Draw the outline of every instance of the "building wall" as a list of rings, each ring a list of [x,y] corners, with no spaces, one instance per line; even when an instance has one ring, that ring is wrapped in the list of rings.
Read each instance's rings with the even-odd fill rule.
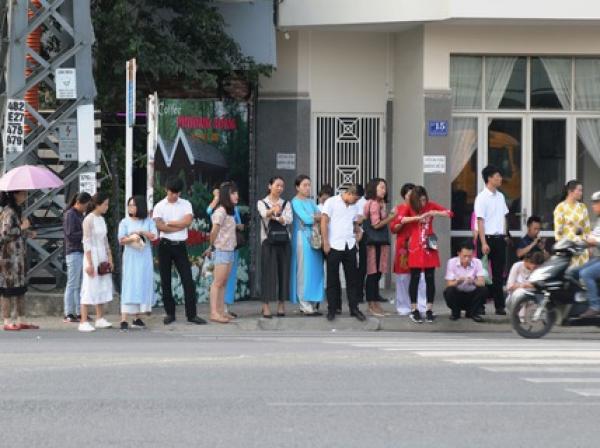
[[[495,25],[475,26],[446,25],[438,23],[424,25],[424,72],[423,85],[425,89],[442,90],[449,89],[450,54],[500,54],[545,55],[600,55],[600,26],[570,26],[560,25],[528,26],[522,25],[500,26]]]

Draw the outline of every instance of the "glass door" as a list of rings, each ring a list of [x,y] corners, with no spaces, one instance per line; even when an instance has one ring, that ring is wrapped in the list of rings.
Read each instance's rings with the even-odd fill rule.
[[[534,215],[540,217],[542,221],[543,236],[553,236],[553,211],[556,205],[562,200],[563,188],[566,182],[567,146],[567,118],[558,118],[533,116],[530,120],[530,141],[531,149],[528,153],[530,158],[528,171],[530,174],[528,183],[530,202],[524,207],[523,222],[523,227],[526,228],[526,220],[528,215]]]
[[[524,205],[523,152],[524,120],[522,116],[487,117],[487,130],[486,147],[487,164],[496,165],[503,173],[503,183],[501,191],[505,195],[509,212],[507,219],[509,228],[516,237],[523,230],[522,221],[524,213]]]

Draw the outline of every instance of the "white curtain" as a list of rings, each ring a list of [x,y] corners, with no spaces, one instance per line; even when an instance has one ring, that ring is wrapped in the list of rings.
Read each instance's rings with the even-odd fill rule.
[[[469,56],[451,56],[450,67],[450,80],[453,93],[453,109],[481,109],[482,69],[482,58]]]
[[[578,110],[600,110],[600,59],[584,58],[575,58],[575,108]]]
[[[570,59],[562,58],[550,58],[542,57],[540,59],[545,69],[553,89],[558,98],[561,105],[564,110],[570,110],[571,86],[572,68]]]
[[[486,57],[485,61],[486,69],[486,109],[498,109],[506,90],[518,58],[516,57]]]
[[[577,136],[580,138],[586,149],[598,167],[600,167],[600,119],[577,119]]]
[[[450,175],[452,181],[456,179],[470,159],[477,148],[477,118],[461,118],[453,118],[452,123],[452,147],[450,165]]]

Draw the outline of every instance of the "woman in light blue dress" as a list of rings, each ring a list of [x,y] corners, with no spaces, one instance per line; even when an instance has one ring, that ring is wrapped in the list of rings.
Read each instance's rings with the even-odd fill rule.
[[[322,315],[317,310],[317,304],[324,300],[324,275],[322,250],[312,248],[310,242],[313,229],[313,225],[319,225],[321,215],[317,205],[310,198],[311,182],[309,176],[299,175],[295,182],[297,193],[296,197],[291,201],[293,212],[292,249],[290,284],[291,290],[290,296],[293,303],[298,303],[303,314],[309,316]]]
[[[224,300],[225,302],[225,314],[233,318],[238,317],[234,312],[229,311],[227,305],[232,305],[235,301],[235,297],[237,289],[237,270],[240,258],[239,251],[237,248],[234,252],[234,261],[231,268],[231,272],[227,282]],[[219,190],[217,187],[213,192],[213,200],[207,207],[206,211],[209,217],[211,216],[219,200]],[[234,207],[234,219],[238,230],[244,230],[244,226],[242,223],[238,205]]]
[[[128,216],[120,222],[118,233],[119,243],[124,247],[122,269],[121,306],[122,319],[120,327],[123,331],[128,330],[128,315],[136,316],[132,323],[133,328],[145,328],[145,323],[140,319],[140,314],[149,313],[156,302],[154,291],[154,274],[151,242],[157,240],[157,229],[153,220],[148,217],[146,201],[143,196],[133,196],[128,201]]]

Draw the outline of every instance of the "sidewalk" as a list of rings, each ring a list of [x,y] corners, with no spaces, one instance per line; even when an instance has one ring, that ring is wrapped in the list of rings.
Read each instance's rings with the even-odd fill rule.
[[[437,301],[433,308],[437,318],[435,323],[414,324],[408,317],[396,315],[393,304],[381,303],[390,316],[379,318],[366,315],[367,304],[363,303],[359,306],[368,318],[364,323],[350,316],[345,301],[343,305],[343,313],[332,322],[327,321],[324,315],[319,317],[304,317],[298,310],[297,305],[286,303],[286,316],[281,318],[264,319],[261,315],[261,301],[243,301],[232,305],[229,309],[239,315],[238,319],[226,325],[212,323],[200,326],[187,324],[182,305],[177,308],[177,322],[165,327],[162,322],[164,315],[163,308],[155,308],[151,316],[143,318],[150,330],[181,332],[190,332],[234,334],[240,332],[267,331],[308,332],[367,331],[414,332],[512,332],[506,316],[495,316],[492,304],[487,304],[485,322],[477,323],[464,317],[457,321],[449,321],[449,310],[443,301]],[[76,330],[76,325],[62,323],[62,294],[54,293],[38,293],[32,292],[26,297],[28,313],[32,320],[46,330]],[[107,317],[117,328],[120,320],[118,302],[118,298],[109,305]],[[599,332],[595,327],[556,327],[552,331],[574,333]],[[208,304],[198,304],[198,314],[207,320],[209,308]],[[384,297],[392,297],[392,291],[386,291]],[[276,312],[276,305],[272,303],[272,311]],[[326,305],[320,310],[326,312]]]

